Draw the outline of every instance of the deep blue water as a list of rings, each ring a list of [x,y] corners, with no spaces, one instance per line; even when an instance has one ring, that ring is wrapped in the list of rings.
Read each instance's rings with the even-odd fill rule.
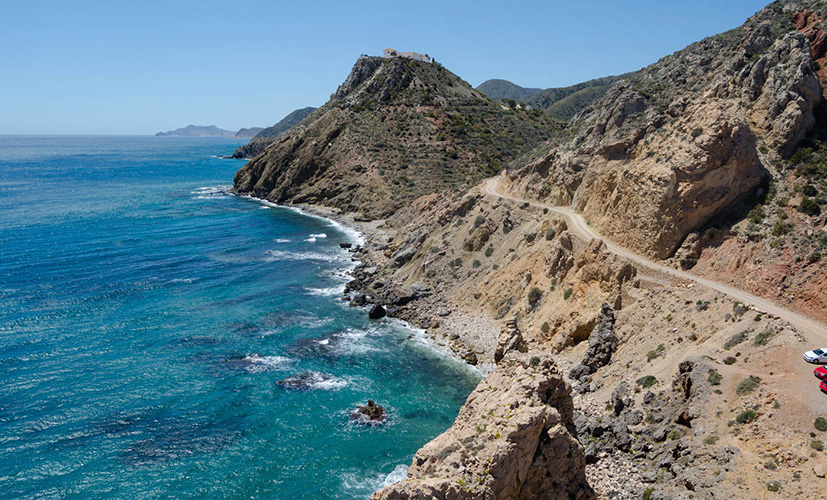
[[[218,192],[244,162],[219,159],[239,145],[239,140],[142,137],[0,137],[0,498],[365,498],[393,472],[402,473],[416,449],[448,427],[478,378],[469,368],[434,352],[416,333],[393,321],[370,322],[364,310],[346,307],[339,299],[351,257],[337,245],[357,237],[328,221]],[[349,411],[370,398],[384,405],[392,414],[386,425],[369,429],[350,422]],[[307,369],[337,377],[308,391],[289,391],[273,383]]]

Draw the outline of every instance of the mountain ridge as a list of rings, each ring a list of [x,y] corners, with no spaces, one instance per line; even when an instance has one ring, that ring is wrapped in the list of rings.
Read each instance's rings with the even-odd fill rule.
[[[400,207],[421,195],[472,184],[498,171],[507,162],[548,137],[555,126],[540,113],[530,113],[524,110],[504,110],[441,65],[401,58],[361,57],[328,102],[291,130],[278,138],[235,175],[235,190],[280,202],[325,203],[348,211],[361,212],[368,218],[382,218],[392,214]]]

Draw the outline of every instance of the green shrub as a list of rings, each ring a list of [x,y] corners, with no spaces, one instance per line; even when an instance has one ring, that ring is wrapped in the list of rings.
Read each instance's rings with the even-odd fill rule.
[[[475,259],[472,263],[472,267],[474,268],[478,268],[481,266],[481,262],[480,261]]]
[[[477,227],[483,224],[486,220],[484,216],[480,215],[478,215],[475,219],[473,226],[476,228]]]
[[[504,232],[502,233],[506,235],[511,232],[512,228],[511,226],[507,225],[503,225],[502,231]]]
[[[564,295],[563,296],[564,300],[568,300],[571,296],[573,293],[573,288],[569,288],[564,291]]]
[[[641,498],[641,500],[651,500],[652,494],[654,493],[655,489],[654,487],[647,487],[643,492]]]
[[[745,332],[741,332],[734,335],[727,340],[724,345],[724,350],[729,350],[739,344],[747,340],[747,335]]]
[[[546,320],[541,326],[541,328],[540,328],[543,333],[548,333],[550,330],[550,326],[548,322]]]
[[[545,238],[548,242],[554,238],[556,232],[554,228],[550,227],[546,230],[545,234]]]
[[[776,221],[773,225],[771,232],[773,236],[782,236],[787,234],[793,229],[793,224],[781,221]]]
[[[651,361],[659,356],[661,356],[665,351],[665,345],[663,344],[659,344],[657,348],[649,351],[647,353],[647,361]]]
[[[804,196],[813,197],[817,195],[818,194],[818,190],[813,185],[809,184],[806,185],[802,187],[801,191]]]
[[[528,294],[528,301],[531,306],[533,306],[537,304],[542,296],[543,292],[539,287],[532,287]]]
[[[739,414],[736,418],[736,422],[740,424],[746,424],[750,423],[754,421],[757,415],[754,410],[745,410]]]
[[[720,385],[722,378],[722,376],[714,369],[710,369],[708,373],[708,380],[709,384],[715,386]]]
[[[816,216],[820,214],[821,210],[819,204],[811,198],[804,196],[797,208],[798,211],[811,216]]]
[[[747,394],[755,390],[759,385],[761,381],[760,377],[752,375],[743,380],[739,383],[736,389],[736,394],[740,396]]]
[[[762,346],[768,343],[770,339],[774,336],[776,332],[772,328],[768,328],[756,336],[753,342],[753,346]]]
[[[710,435],[712,436],[709,436],[704,439],[704,443],[707,445],[714,445],[719,440],[719,436],[715,435]]]
[[[812,440],[810,444],[812,449],[816,450],[817,451],[824,451],[824,443],[820,440]]]
[[[815,419],[814,423],[814,427],[818,430],[822,432],[823,432],[827,431],[827,419],[821,416],[820,416]]]
[[[756,224],[760,223],[764,219],[765,215],[764,207],[761,205],[757,205],[750,211],[748,215],[748,219],[752,222]]]
[[[821,253],[817,251],[815,251],[808,255],[807,260],[809,264],[813,264],[821,260]]]
[[[771,492],[778,492],[781,488],[781,484],[777,481],[771,481],[767,483],[767,490]]]
[[[733,356],[729,356],[724,359],[724,363],[727,365],[731,365],[735,363],[737,360],[738,359]]]
[[[703,129],[702,127],[698,127],[694,129],[693,129],[691,133],[691,136],[693,139],[698,137],[699,136],[703,133]]]
[[[494,250],[492,246],[488,246],[490,247],[487,247],[484,253],[485,257],[489,257],[493,254]]]
[[[656,377],[651,375],[647,375],[636,380],[636,383],[642,387],[647,388],[654,386],[658,382]]]

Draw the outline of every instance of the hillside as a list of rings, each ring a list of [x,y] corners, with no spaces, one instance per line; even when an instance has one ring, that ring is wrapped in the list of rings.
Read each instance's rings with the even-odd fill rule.
[[[159,136],[175,136],[198,137],[234,137],[237,133],[227,130],[221,129],[213,125],[207,126],[202,126],[188,125],[188,126],[165,132],[159,132],[154,135]]]
[[[285,133],[298,124],[318,108],[307,107],[295,110],[287,115],[274,125],[264,128],[259,128],[249,143],[239,147],[233,154],[232,157],[241,159],[246,158],[251,158],[261,153],[277,137]]]
[[[261,127],[252,127],[250,128],[243,128],[236,132],[234,136],[236,138],[253,138],[258,134],[264,129]]]
[[[387,217],[416,198],[429,193],[466,188],[499,171],[511,160],[549,137],[553,129],[551,121],[541,112],[505,109],[495,104],[458,77],[440,65],[399,58],[362,57],[355,64],[351,73],[326,104],[297,126],[276,140],[262,153],[237,172],[234,181],[235,190],[278,202],[326,204],[371,219]]]
[[[481,383],[453,426],[415,455],[406,479],[376,494],[375,498],[418,498],[433,493],[448,498],[483,498],[514,487],[515,481],[502,470],[494,481],[489,472],[527,453],[550,465],[543,449],[515,452],[512,417],[531,429],[544,428],[545,419],[514,402],[502,387],[528,388],[536,381],[527,374],[503,375],[528,358],[540,368],[549,352],[573,392],[574,430],[584,451],[587,481],[600,498],[803,498],[827,473],[824,445],[827,402],[801,352],[827,343],[827,329],[810,318],[827,320],[824,254],[827,250],[827,130],[822,86],[827,58],[827,2],[775,2],[733,30],[699,41],[618,82],[570,121],[566,129],[510,165],[494,191],[487,181],[462,195],[446,192],[421,197],[389,219],[356,254],[362,262],[347,290],[354,304],[381,304],[392,315],[424,328],[436,342],[490,375]],[[549,467],[542,478],[553,482],[555,467]],[[463,482],[444,481],[446,470]]]
[[[526,101],[528,105],[543,109],[551,116],[560,120],[567,121],[580,111],[587,107],[605,94],[611,86],[617,82],[630,77],[633,73],[627,73],[622,75],[605,77],[587,81],[567,87],[549,88],[541,91]]]
[[[490,79],[477,86],[476,90],[484,94],[493,100],[498,101],[505,99],[510,99],[519,102],[525,102],[542,91],[544,89],[534,88],[525,88],[506,80],[498,79]]]

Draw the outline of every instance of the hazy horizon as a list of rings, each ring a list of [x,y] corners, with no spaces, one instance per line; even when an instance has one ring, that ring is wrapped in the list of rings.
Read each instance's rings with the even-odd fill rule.
[[[94,1],[80,5],[50,1],[19,3],[4,7],[7,28],[0,35],[5,50],[0,54],[0,67],[7,76],[0,84],[0,135],[148,135],[189,125],[213,125],[226,130],[272,125],[297,108],[323,105],[348,73],[360,54],[379,55],[385,47],[427,53],[475,87],[487,79],[505,79],[525,87],[562,87],[599,77],[637,70],[697,40],[738,26],[768,2],[764,0],[721,2],[665,3],[652,0],[620,3],[607,0],[574,3],[555,1],[536,6],[526,2],[465,4],[424,1],[419,8],[397,13],[377,3],[357,2],[344,9],[331,2],[278,5],[262,2],[148,2],[126,5]]]

